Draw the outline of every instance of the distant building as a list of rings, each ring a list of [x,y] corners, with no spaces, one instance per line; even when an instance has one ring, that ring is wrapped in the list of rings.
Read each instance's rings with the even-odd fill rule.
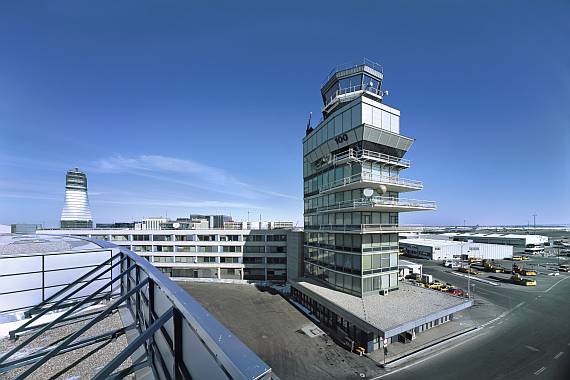
[[[42,224],[25,224],[21,223],[23,224],[11,224],[11,226],[8,232],[9,233],[29,234],[33,234],[38,230],[42,228]]]
[[[483,243],[454,241],[439,239],[402,239],[399,244],[401,251],[413,257],[435,260],[454,259],[458,260],[472,257],[489,260],[494,259],[504,259],[513,257],[513,247],[508,245],[489,244]]]
[[[0,223],[0,233],[11,233],[11,226],[7,225],[1,225]]]
[[[111,242],[134,252],[146,259],[168,276],[210,279],[245,280],[283,282],[288,280],[288,271],[297,278],[300,274],[300,264],[297,259],[302,257],[302,232],[289,229],[218,229],[208,228],[208,219],[195,219],[188,223],[182,220],[170,221],[165,218],[151,218],[143,221],[145,228],[103,229],[50,229],[38,231],[43,234],[61,234],[87,237]],[[294,259],[289,264],[288,254]],[[157,229],[149,229],[153,224]]]
[[[93,228],[93,223],[87,193],[87,179],[84,173],[75,168],[75,170],[68,170],[66,177],[66,184],[65,197],[60,224],[60,228],[70,228],[74,229],[81,228]]]
[[[405,234],[406,237],[411,238],[421,238],[423,239],[457,241],[480,243],[491,244],[508,245],[516,247],[524,247],[532,245],[541,245],[548,242],[548,237],[540,235],[513,234],[505,233],[472,233],[450,232],[449,233],[437,234],[415,234],[413,233]]]

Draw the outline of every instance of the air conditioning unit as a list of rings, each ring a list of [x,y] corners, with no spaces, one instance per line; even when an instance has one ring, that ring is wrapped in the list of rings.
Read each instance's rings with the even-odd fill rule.
[[[379,293],[381,295],[388,295],[388,290],[386,289],[382,290],[380,290]]]

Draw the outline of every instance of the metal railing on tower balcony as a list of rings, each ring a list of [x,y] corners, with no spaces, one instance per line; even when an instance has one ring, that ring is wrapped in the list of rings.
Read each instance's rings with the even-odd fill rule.
[[[325,206],[317,207],[316,212],[324,212],[340,210],[363,208],[385,207],[394,208],[409,209],[432,210],[436,210],[436,201],[430,201],[410,199],[389,197],[374,196],[374,197],[363,198],[338,202],[336,203]]]
[[[347,63],[341,64],[332,69],[331,71],[324,81],[322,82],[321,87],[324,86],[335,73],[355,67],[362,66],[367,66],[379,72],[379,73],[383,73],[383,69],[381,65],[375,63],[365,58],[355,60]]]
[[[333,155],[333,164],[337,164],[343,161],[372,161],[379,162],[396,166],[400,166],[404,168],[409,168],[411,163],[409,159],[400,158],[381,153],[368,150],[355,150],[350,148],[347,150]]]
[[[47,379],[51,374],[43,365],[53,358],[79,348],[92,347],[95,352],[104,345],[113,343],[119,336],[126,335],[128,345],[106,365],[100,369],[92,379],[120,379],[130,374],[140,375],[147,379],[217,379],[268,380],[274,378],[270,367],[257,356],[200,305],[186,292],[147,261],[132,252],[110,243],[98,241],[99,246],[112,250],[113,256],[102,263],[39,304],[24,311],[26,315],[33,318],[9,333],[12,340],[26,339],[0,355],[0,374],[26,366],[16,379],[23,380],[36,371],[44,371]],[[68,326],[76,322],[78,318],[87,323],[70,334],[39,350],[30,347],[45,333],[60,326]],[[94,336],[91,329],[114,312],[120,313],[123,327]],[[100,311],[77,315],[84,307],[102,302],[106,297],[111,305]],[[64,312],[51,322],[39,323],[38,318],[63,308]],[[91,294],[77,298],[84,290],[100,283]],[[62,374],[77,365],[79,361],[71,362],[58,375]],[[118,369],[130,356],[133,364],[124,369]]]
[[[422,232],[424,227],[420,224],[364,224],[346,225],[328,224],[326,225],[309,225],[305,226],[305,231],[312,231],[316,230],[325,232],[329,231],[334,232],[352,232],[350,233],[358,232],[362,233],[367,232]]]
[[[394,185],[412,188],[420,191],[423,187],[422,181],[418,181],[401,178],[394,176],[388,176],[369,173],[359,173],[324,185],[318,190],[322,193],[337,188],[357,183],[372,182],[372,183],[381,184]]]

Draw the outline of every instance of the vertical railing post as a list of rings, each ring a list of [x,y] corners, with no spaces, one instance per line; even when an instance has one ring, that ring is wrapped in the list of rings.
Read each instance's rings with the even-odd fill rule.
[[[148,285],[149,293],[148,291],[149,296],[148,301],[148,326],[152,325],[154,321],[153,314],[154,316],[154,281],[149,277]],[[149,357],[149,360],[153,365],[154,361],[154,334],[149,337],[148,342],[148,348],[147,352]]]
[[[183,358],[182,353],[182,343],[183,339],[182,332],[182,317],[178,309],[174,308],[173,313],[173,347],[174,351],[173,370],[173,375],[174,380],[182,380],[182,374],[179,367],[182,362]]]

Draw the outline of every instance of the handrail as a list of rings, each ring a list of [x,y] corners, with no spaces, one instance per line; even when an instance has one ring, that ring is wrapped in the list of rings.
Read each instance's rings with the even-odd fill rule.
[[[419,208],[429,210],[436,210],[436,205],[435,201],[415,200],[411,199],[388,197],[375,196],[373,197],[356,199],[352,200],[338,202],[328,206],[317,207],[316,211],[318,212],[338,210],[350,208],[372,207],[387,206],[391,206],[411,208]]]
[[[165,379],[191,378],[196,380],[215,378],[219,379],[266,380],[273,378],[272,369],[258,357],[184,290],[142,257],[124,248],[108,242],[99,241],[98,246],[120,252],[119,256],[113,255],[112,264],[104,271],[114,271],[112,279],[92,293],[87,295],[73,307],[50,323],[26,328],[36,332],[24,342],[0,358],[0,373],[31,364],[17,379],[21,379],[36,370],[41,370],[41,365],[55,356],[71,350],[107,340],[112,341],[130,329],[132,333],[127,336],[128,346],[97,374],[95,378],[116,378],[144,369],[152,378]],[[100,299],[100,294],[115,283],[119,283],[120,297],[110,306],[98,314],[83,327],[60,340],[52,346],[23,361],[13,357],[15,353],[37,338],[47,329],[60,325],[81,307]],[[72,342],[98,322],[119,309],[124,328],[80,341]],[[110,376],[124,360],[133,354],[134,365]],[[35,320],[40,317],[47,304],[33,309],[38,313]],[[67,295],[58,301],[66,302],[71,295]],[[76,361],[67,368],[75,367]],[[93,243],[94,239],[83,238]]]
[[[354,67],[363,66],[368,66],[373,69],[383,74],[383,69],[381,65],[375,63],[365,58],[364,58],[338,65],[334,68],[331,71],[325,80],[322,82],[321,87],[324,86],[335,73],[341,71]]]
[[[376,152],[368,150],[356,150],[349,148],[349,150],[338,153],[333,156],[333,163],[337,162],[344,159],[351,159],[355,160],[364,159],[372,159],[382,161],[387,163],[401,165],[406,167],[410,167],[411,160],[397,157],[391,156],[387,154]]]
[[[318,190],[321,192],[327,191],[338,187],[345,186],[353,183],[370,182],[374,182],[382,184],[388,184],[404,186],[411,187],[418,189],[422,189],[423,185],[421,181],[412,180],[401,178],[394,176],[388,176],[369,173],[362,172],[324,185]]]

